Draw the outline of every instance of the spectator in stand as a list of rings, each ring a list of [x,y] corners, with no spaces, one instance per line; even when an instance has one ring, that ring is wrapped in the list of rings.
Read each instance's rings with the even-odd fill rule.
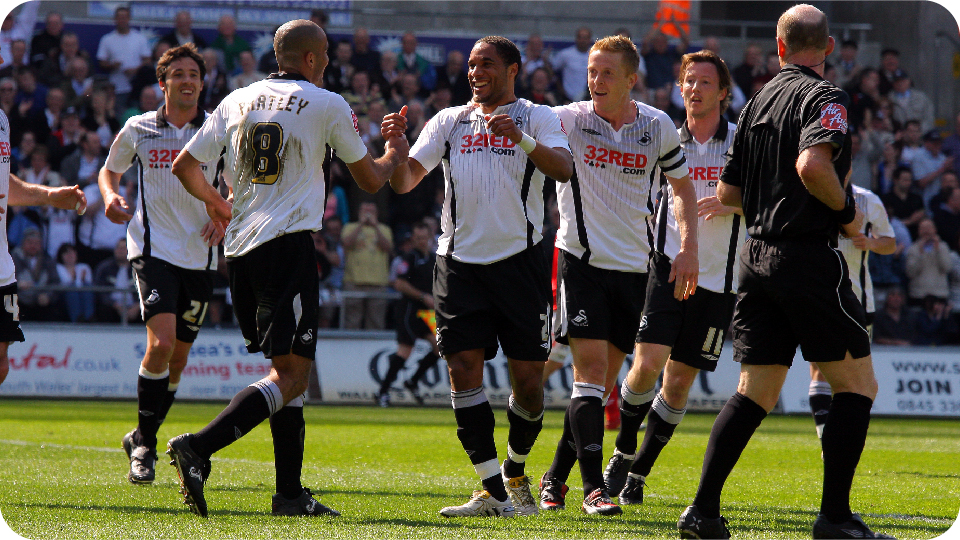
[[[458,50],[452,50],[448,53],[446,64],[437,68],[437,88],[449,88],[451,92],[451,104],[460,105],[468,103],[472,97],[472,92],[468,80],[463,53]]]
[[[14,75],[24,68],[29,66],[27,55],[27,43],[23,40],[14,40],[11,44],[9,53],[12,57],[10,63],[4,62],[4,67],[0,68],[0,77],[6,77]]]
[[[257,70],[257,63],[256,59],[251,51],[242,51],[239,57],[239,61],[241,69],[241,73],[229,79],[229,84],[228,86],[230,91],[245,87],[253,83],[266,78],[268,75]]]
[[[13,78],[8,77],[4,78],[0,78],[0,107],[6,115],[9,121],[10,129],[10,143],[14,146],[18,145],[22,139],[23,131],[27,126],[20,113],[20,109],[15,97],[17,90],[16,82]],[[19,170],[18,163],[20,156],[16,156],[18,150],[14,147],[11,162],[11,172],[15,174]]]
[[[350,77],[355,69],[350,62],[352,55],[352,47],[349,41],[345,39],[339,42],[330,43],[332,52],[330,61],[323,73],[323,87],[328,90],[335,93],[341,93],[349,87],[350,83]]]
[[[39,64],[34,66],[38,69],[38,78],[44,84],[51,87],[63,85],[69,77],[68,71],[70,66],[70,62],[77,58],[89,59],[87,52],[79,49],[79,39],[76,33],[67,31],[62,33],[57,49],[53,55],[42,60]]]
[[[426,109],[425,117],[428,120],[434,116],[440,111],[454,105],[452,92],[450,88],[438,85],[438,88],[433,92],[425,103]],[[466,102],[457,104],[463,106]]]
[[[37,18],[40,2],[27,2],[21,5],[19,13],[15,16],[12,10],[8,12],[0,25],[0,56],[2,56],[3,64],[10,65],[12,60],[11,55],[11,46],[13,41],[20,40],[25,42],[31,38]]]
[[[109,147],[113,140],[115,134],[120,130],[121,126],[114,113],[114,108],[109,105],[109,96],[106,90],[99,90],[95,89],[92,93],[89,105],[85,115],[81,118],[81,124],[84,129],[97,134],[103,147]]]
[[[367,132],[367,136],[362,138],[372,156],[382,156],[384,151],[385,142],[379,129],[375,127],[382,123],[382,119],[387,113],[386,103],[382,100],[370,102],[367,113],[368,119],[368,123],[375,128]],[[343,213],[338,212],[344,223],[349,221],[348,216]],[[337,188],[342,189],[339,185],[334,188]]]
[[[49,163],[50,151],[48,147],[43,145],[39,145],[30,153],[30,167],[25,170],[21,176],[24,181],[33,184],[37,184],[52,187],[58,187],[62,185],[60,176],[57,172],[53,170]]]
[[[30,155],[37,146],[36,137],[32,131],[26,131],[21,134],[19,145],[11,151],[12,162],[11,167],[11,173],[15,169],[22,170],[30,166]]]
[[[538,105],[547,105],[553,107],[561,105],[561,100],[550,89],[550,85],[549,74],[545,68],[537,68],[531,75],[529,81],[530,84],[528,88],[521,96]]]
[[[751,43],[744,48],[743,62],[732,70],[732,74],[733,78],[736,83],[745,93],[749,92],[752,97],[753,82],[754,78],[762,73],[765,68],[761,47],[757,44]]]
[[[901,166],[893,171],[893,187],[891,191],[881,197],[884,204],[890,211],[890,216],[898,218],[910,231],[912,238],[917,238],[917,226],[926,216],[922,198],[916,193],[912,191],[913,185],[913,174],[911,169],[905,166]]]
[[[45,26],[43,30],[32,38],[30,46],[31,56],[31,64],[39,68],[46,60],[53,58],[58,54],[64,27],[62,16],[59,12],[52,11],[47,13],[45,20]]]
[[[258,71],[268,74],[279,72],[279,67],[276,58],[275,52],[271,46],[270,48],[263,53],[258,62]],[[277,33],[275,32],[279,29],[279,25],[273,29],[272,35]]]
[[[156,111],[162,102],[160,95],[157,94],[156,86],[144,86],[140,92],[137,106],[128,108],[123,114],[120,120],[120,124],[125,124],[130,118],[151,111]]]
[[[879,89],[880,94],[886,95],[893,89],[895,76],[900,69],[900,54],[898,50],[892,48],[888,48],[881,51],[881,61]]]
[[[921,132],[927,132],[935,128],[935,118],[933,102],[923,91],[913,88],[912,80],[903,70],[899,70],[894,78],[893,90],[887,94],[893,105],[893,120],[903,123],[909,120],[919,120],[921,124]]]
[[[923,136],[923,147],[913,158],[911,166],[923,199],[928,210],[932,212],[934,208],[930,205],[930,201],[940,190],[940,177],[946,170],[952,170],[955,158],[947,156],[941,152],[942,138],[937,130],[931,130]]]
[[[521,70],[516,80],[519,88],[528,90],[531,84],[530,79],[537,69],[542,68],[546,71],[548,78],[548,82],[553,80],[553,69],[545,51],[542,37],[537,33],[532,33],[528,38],[521,60],[522,64]]]
[[[902,289],[898,287],[892,287],[887,292],[883,310],[877,311],[873,327],[875,343],[885,345],[908,346],[912,344],[915,336],[915,328],[914,317],[905,304],[905,297]]]
[[[109,259],[115,252],[118,240],[126,238],[126,224],[115,224],[105,215],[103,199],[97,182],[93,182],[83,189],[88,202],[87,210],[81,219],[77,229],[77,247],[79,260],[88,264],[93,268],[97,269],[99,264],[104,260]],[[124,261],[126,256],[126,251],[124,247]]]
[[[401,50],[398,56],[398,71],[412,73],[417,75],[420,87],[426,92],[432,91],[436,85],[437,77],[436,71],[432,64],[425,58],[417,52],[417,48],[418,42],[416,36],[411,32],[406,32],[401,38]]]
[[[919,120],[910,120],[905,123],[903,128],[899,134],[899,138],[902,145],[901,156],[901,161],[910,166],[912,166],[913,161],[917,155],[923,151],[922,138],[923,134]]]
[[[199,100],[199,106],[206,111],[210,112],[214,110],[229,92],[228,88],[227,75],[223,68],[218,54],[216,50],[212,48],[207,48],[202,51],[206,72],[204,77],[203,86]]]
[[[677,126],[682,125],[686,115],[685,110],[674,105],[671,100],[671,96],[672,88],[664,86],[653,90],[653,97],[652,106],[666,113],[674,122]]]
[[[874,185],[874,165],[880,156],[880,149],[873,144],[869,139],[865,139],[861,132],[853,131],[851,134],[851,150],[852,154],[851,173],[851,183],[859,186],[865,189],[876,192],[876,188]]]
[[[321,293],[320,327],[327,328],[338,325],[337,312],[342,302],[342,298],[340,294],[343,284],[344,250],[340,238],[342,223],[338,217],[334,216],[324,221],[323,230],[313,233],[319,260],[321,254],[329,266],[328,272],[321,279]]]
[[[366,117],[371,104],[376,101],[382,101],[383,97],[380,93],[379,89],[371,89],[370,81],[370,77],[367,72],[358,70],[353,73],[350,80],[350,89],[342,93],[342,97],[347,101],[351,108],[358,117]]]
[[[152,50],[152,58],[151,62],[140,67],[134,76],[131,83],[131,96],[137,96],[138,103],[142,98],[142,90],[147,87],[153,87],[156,96],[163,97],[163,92],[158,83],[156,73],[156,65],[160,58],[167,50],[171,48],[170,44],[164,41],[158,41],[154,46]],[[125,123],[127,117],[125,116],[128,111],[124,111],[121,122]]]
[[[326,27],[329,21],[329,17],[327,13],[322,9],[312,9],[309,19],[316,24],[322,29],[326,32]]]
[[[398,111],[404,106],[415,100],[419,100],[419,94],[420,90],[419,79],[415,73],[405,72],[400,76],[399,85],[393,93],[388,104],[388,109]]]
[[[31,114],[41,114],[44,108],[48,88],[37,81],[35,70],[31,66],[26,66],[15,72],[18,87],[18,91],[16,99],[20,108],[21,114],[25,118]]]
[[[48,138],[47,145],[50,150],[50,161],[53,169],[61,172],[63,177],[63,160],[79,148],[80,138],[84,131],[81,126],[79,113],[75,107],[67,107],[61,115],[61,128],[53,133]],[[66,181],[71,185],[78,182]]]
[[[932,220],[925,218],[920,223],[918,227],[918,235],[913,245],[907,250],[906,259],[906,273],[909,279],[908,299],[911,305],[921,305],[928,294],[945,300],[950,296],[948,277],[952,269],[952,263],[949,246],[939,236],[935,225]]]
[[[837,75],[836,85],[842,88],[846,88],[850,87],[858,80],[860,72],[863,68],[858,61],[857,57],[858,53],[858,42],[851,40],[844,40],[841,44],[839,52],[839,58],[836,63]]]
[[[358,27],[354,30],[353,39],[353,50],[350,64],[357,70],[366,72],[372,75],[379,69],[381,55],[379,51],[371,48],[371,40],[368,31],[365,27]]]
[[[778,74],[780,70],[779,57],[776,51],[768,52],[765,58],[766,59],[762,70],[754,77],[751,83],[751,93],[755,93]]]
[[[57,87],[49,89],[45,100],[46,106],[43,111],[46,125],[50,133],[60,130],[61,116],[66,104],[66,96],[63,90]]]
[[[937,346],[952,342],[957,332],[957,325],[951,316],[951,309],[947,300],[933,295],[928,295],[923,300],[923,309],[915,316],[915,330],[914,345],[930,345]]]
[[[100,41],[96,56],[101,68],[109,74],[110,81],[114,84],[116,98],[115,111],[118,114],[127,107],[131,91],[131,80],[141,65],[148,63],[151,57],[151,51],[146,38],[139,32],[130,28],[130,9],[126,7],[117,7],[114,14],[115,30],[103,36]]]
[[[427,120],[426,115],[426,110],[423,102],[418,99],[412,99],[407,104],[408,109],[407,114],[407,125],[406,136],[412,147],[420,133],[425,126]]]
[[[11,254],[13,259],[18,287],[18,302],[21,320],[34,321],[56,321],[58,316],[56,304],[59,298],[56,292],[34,290],[39,287],[59,284],[59,279],[55,262],[43,249],[43,239],[40,230],[36,228],[30,228],[24,232],[21,244],[12,250]]]
[[[960,157],[960,114],[959,112],[955,118],[954,131],[949,136],[944,139],[942,146],[944,153],[956,159]]]
[[[57,271],[60,284],[79,288],[92,286],[93,282],[93,272],[89,265],[78,262],[76,249],[71,243],[64,243],[59,246],[56,253]],[[63,297],[67,313],[67,317],[70,322],[90,322],[94,320],[95,306],[95,295],[91,290],[63,291]]]
[[[233,16],[229,15],[224,15],[220,17],[218,28],[218,37],[211,43],[211,47],[219,51],[218,55],[226,73],[233,74],[239,67],[239,52],[252,50],[248,42],[237,34],[236,22]]]
[[[189,43],[193,43],[199,51],[207,48],[207,42],[200,36],[195,33],[192,28],[192,18],[189,11],[184,10],[176,13],[174,19],[174,27],[171,32],[163,36],[160,41],[167,43],[171,47],[175,47]]]
[[[372,85],[376,85],[379,89],[382,95],[386,97],[391,95],[394,90],[399,84],[400,73],[398,69],[398,61],[397,54],[391,51],[382,52],[380,63],[380,67],[372,77]]]
[[[850,105],[848,113],[849,124],[860,130],[864,123],[866,111],[873,111],[874,113],[879,110],[879,101],[881,97],[878,88],[880,78],[878,70],[868,67],[860,70],[858,77],[855,80],[855,87],[851,89],[849,94],[850,98]]]
[[[88,60],[80,55],[72,59],[68,65],[65,74],[66,78],[61,84],[61,89],[64,90],[67,101],[67,106],[79,109],[85,104],[92,94],[93,88],[93,79],[90,75],[90,65]]]
[[[61,164],[61,176],[66,185],[78,185],[82,188],[97,182],[97,176],[105,161],[105,156],[98,136],[91,132],[80,132],[79,137],[79,144],[77,149],[63,160]]]
[[[640,51],[646,67],[646,82],[648,87],[655,90],[661,87],[674,87],[678,79],[674,71],[674,64],[680,61],[681,57],[689,47],[689,40],[681,25],[677,24],[673,25],[681,32],[680,45],[671,45],[666,34],[661,31],[657,23],[655,23],[644,39]]]
[[[589,54],[589,50],[593,43],[591,30],[587,27],[579,27],[575,33],[575,44],[556,53],[551,60],[552,66],[560,82],[560,86],[565,102],[579,101],[587,97],[587,66]]]
[[[344,270],[344,290],[368,293],[386,293],[388,285],[388,265],[393,247],[391,229],[378,221],[378,208],[374,202],[360,202],[357,221],[345,225],[343,229],[343,244],[345,249],[346,263]],[[346,329],[384,329],[387,303],[386,298],[345,298]]]
[[[140,313],[139,304],[134,298],[132,291],[134,284],[132,273],[132,268],[127,258],[126,236],[115,242],[111,257],[104,260],[96,266],[94,274],[94,283],[99,286],[120,289],[116,291],[99,293],[96,314],[97,320],[103,322],[120,322],[124,320],[128,322],[134,322],[140,320]]]
[[[940,182],[940,190],[930,201],[929,206],[932,212],[941,207],[947,200],[954,189],[960,187],[960,178],[954,169],[948,169],[941,175]]]
[[[950,249],[956,250],[960,239],[960,188],[954,188],[950,192],[943,204],[933,210],[933,221],[941,237]]]

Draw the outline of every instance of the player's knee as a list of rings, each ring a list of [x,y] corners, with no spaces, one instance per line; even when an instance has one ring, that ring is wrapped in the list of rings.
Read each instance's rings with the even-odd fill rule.
[[[188,362],[187,357],[179,358],[175,356],[169,360],[168,367],[171,377],[175,376],[178,377],[182,373],[186,366]]]
[[[161,358],[167,360],[169,360],[174,351],[175,343],[175,339],[171,336],[155,334],[148,342],[147,347],[147,356],[154,358]]]
[[[677,408],[682,408],[686,402],[689,394],[690,389],[695,381],[695,377],[689,377],[682,375],[673,375],[669,376],[665,376],[663,386],[661,392],[668,405]]]

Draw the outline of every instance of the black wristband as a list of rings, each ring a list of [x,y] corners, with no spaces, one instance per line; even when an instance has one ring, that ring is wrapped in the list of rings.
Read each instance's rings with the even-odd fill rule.
[[[854,221],[856,214],[856,203],[852,193],[847,193],[846,195],[844,208],[838,211],[833,211],[840,225],[846,225]]]

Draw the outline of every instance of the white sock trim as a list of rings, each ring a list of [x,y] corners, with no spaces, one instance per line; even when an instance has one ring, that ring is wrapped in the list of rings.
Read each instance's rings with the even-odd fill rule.
[[[536,415],[531,414],[531,413],[517,403],[512,392],[508,399],[508,405],[509,409],[526,421],[532,422],[536,422],[541,420],[543,416],[543,409]]]
[[[451,390],[451,395],[452,407],[455,409],[461,409],[479,405],[488,401],[488,400],[483,387],[477,387],[477,388],[461,391],[455,391]]]
[[[824,427],[825,427],[825,424],[814,425],[818,435],[818,438],[822,439]]]
[[[639,405],[653,401],[656,394],[656,390],[655,386],[643,392],[635,392],[629,387],[626,380],[624,380],[621,386],[621,395],[628,404],[635,405]]]
[[[811,380],[808,391],[808,396],[823,395],[832,396],[832,389],[829,383],[825,381],[815,381]]]
[[[303,408],[304,404],[303,396],[302,395],[295,398],[285,405],[285,407]]]
[[[168,386],[167,390],[170,392],[175,392],[177,391],[180,384],[179,382],[175,383],[169,383]]]
[[[665,421],[671,424],[675,425],[679,424],[683,417],[686,409],[675,409],[668,405],[660,393],[658,393],[652,406],[651,410],[655,412]]]
[[[159,380],[164,378],[169,377],[169,367],[159,374],[150,372],[145,368],[141,365],[139,369],[139,376],[151,380]]]
[[[515,463],[520,464],[524,463],[528,456],[527,454],[520,454],[516,453],[508,443],[508,458]]]
[[[571,399],[586,397],[595,397],[602,400],[605,392],[605,387],[602,385],[598,385],[590,383],[580,382],[574,382],[572,392]]]
[[[630,472],[629,474],[628,472],[628,477],[634,478],[635,480],[639,480],[640,482],[644,482],[645,480],[645,476]]]
[[[258,389],[264,397],[268,407],[270,416],[276,413],[283,405],[283,396],[278,386],[271,380],[264,378],[250,385]]]
[[[494,476],[498,476],[502,475],[498,458],[493,458],[493,459],[480,463],[474,465],[475,470],[482,481]]]

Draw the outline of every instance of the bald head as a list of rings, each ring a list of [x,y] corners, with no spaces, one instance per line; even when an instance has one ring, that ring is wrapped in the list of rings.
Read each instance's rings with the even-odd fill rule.
[[[318,55],[326,49],[327,38],[323,30],[315,23],[309,20],[301,19],[288,22],[277,29],[274,39],[274,50],[281,71],[301,71],[304,55],[310,51]]]
[[[787,55],[807,51],[825,51],[829,45],[829,32],[826,14],[811,5],[799,4],[789,9],[782,14],[777,24],[777,37],[785,43]]]

